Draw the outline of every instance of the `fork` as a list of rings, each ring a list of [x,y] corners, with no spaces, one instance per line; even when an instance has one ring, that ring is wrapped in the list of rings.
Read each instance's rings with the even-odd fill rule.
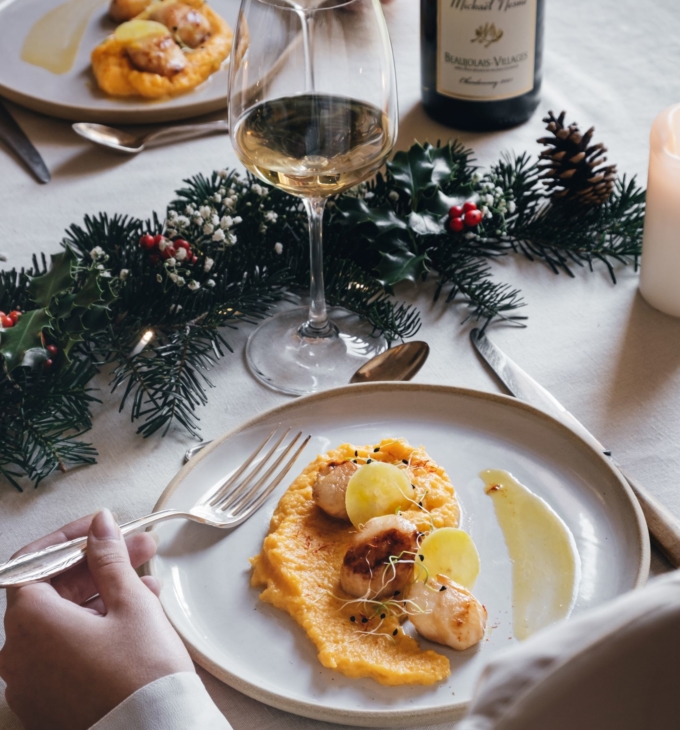
[[[160,522],[180,518],[219,528],[235,528],[247,520],[260,508],[289,471],[311,438],[307,436],[288,459],[284,461],[302,435],[302,430],[291,438],[263,475],[253,483],[255,479],[269,462],[290,434],[291,428],[285,429],[282,435],[277,436],[280,424],[273,430],[234,473],[211,486],[188,511],[170,509],[158,511],[119,526],[123,535],[138,531]],[[0,588],[16,587],[44,580],[59,574],[85,559],[87,537],[82,537],[20,556],[0,565]],[[280,470],[274,477],[274,472],[283,462]],[[267,446],[267,453],[257,460]],[[252,464],[251,470],[244,474]]]

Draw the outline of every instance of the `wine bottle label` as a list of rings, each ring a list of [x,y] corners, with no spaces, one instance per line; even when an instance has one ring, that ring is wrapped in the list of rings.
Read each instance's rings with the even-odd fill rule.
[[[437,91],[441,94],[456,98],[481,101],[505,99],[519,96],[531,90],[534,84],[534,72],[537,0],[438,0],[437,74]]]

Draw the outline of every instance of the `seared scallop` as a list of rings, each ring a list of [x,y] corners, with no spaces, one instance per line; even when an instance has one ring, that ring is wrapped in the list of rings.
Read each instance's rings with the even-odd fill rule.
[[[461,651],[478,643],[484,636],[487,618],[487,610],[467,589],[439,573],[435,579],[431,579],[426,583],[418,581],[409,588],[408,597],[413,604],[408,616],[418,632],[425,638]]]
[[[141,13],[151,4],[152,0],[111,0],[109,8],[109,15],[114,22],[121,23],[133,19]]]
[[[162,3],[152,10],[149,19],[159,22],[166,26],[181,43],[193,49],[201,45],[211,35],[211,27],[207,18],[197,10],[187,5],[178,2],[174,3]]]
[[[332,517],[348,521],[349,519],[346,508],[345,497],[349,480],[359,467],[349,460],[339,464],[330,464],[320,470],[313,488],[313,499],[322,510]]]
[[[370,519],[356,534],[344,558],[340,576],[342,588],[351,595],[373,599],[402,593],[413,577],[413,562],[417,546],[418,531],[415,525],[403,517],[393,514]]]
[[[184,69],[187,64],[185,55],[169,34],[167,35],[151,35],[143,37],[128,45],[125,49],[132,63],[138,70],[167,77],[171,77]]]

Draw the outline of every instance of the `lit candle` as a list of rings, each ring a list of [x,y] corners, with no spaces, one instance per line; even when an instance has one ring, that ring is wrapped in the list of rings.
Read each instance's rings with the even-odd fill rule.
[[[664,110],[655,120],[650,134],[650,155],[639,291],[649,304],[665,313],[680,317],[680,103]]]

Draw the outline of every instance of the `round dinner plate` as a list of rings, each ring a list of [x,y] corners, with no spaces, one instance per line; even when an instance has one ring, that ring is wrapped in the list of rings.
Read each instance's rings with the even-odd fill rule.
[[[181,470],[162,495],[155,508],[188,509],[209,486],[235,469],[262,438],[280,423],[313,436],[296,465],[262,509],[232,533],[178,520],[158,525],[159,550],[149,569],[162,581],[161,600],[166,613],[198,663],[222,681],[256,699],[280,709],[319,720],[374,727],[391,727],[452,721],[463,715],[482,667],[496,653],[513,645],[511,564],[491,500],[485,493],[479,472],[490,467],[507,470],[550,504],[573,532],[583,569],[573,616],[645,583],[649,566],[649,541],[644,519],[630,488],[604,455],[597,452],[565,426],[535,408],[509,397],[451,387],[401,383],[379,383],[344,387],[301,398],[260,415],[217,440]],[[370,679],[351,679],[319,664],[314,645],[289,615],[259,600],[259,590],[250,587],[249,558],[260,551],[274,508],[286,488],[315,456],[347,441],[356,444],[373,443],[387,437],[404,437],[413,445],[424,445],[430,456],[447,470],[463,508],[462,527],[470,532],[479,551],[482,567],[474,592],[489,612],[487,636],[478,646],[461,653],[419,638],[420,645],[445,654],[451,661],[451,677],[433,686],[384,687]]]
[[[154,100],[116,98],[105,95],[98,87],[90,67],[90,55],[95,46],[114,30],[115,24],[107,17],[108,0],[103,0],[89,12],[93,5],[92,0],[0,0],[0,95],[38,112],[75,121],[86,121],[113,124],[127,123],[132,124],[163,122],[188,118],[226,108],[228,88],[228,61],[205,82],[191,92],[170,99]],[[80,42],[75,62],[70,70],[62,74],[56,74],[22,60],[21,55],[25,39],[34,23],[55,8],[66,3],[82,5],[87,24]],[[235,31],[240,0],[211,0],[211,7],[223,17]],[[63,33],[64,29],[55,27],[55,33]]]

